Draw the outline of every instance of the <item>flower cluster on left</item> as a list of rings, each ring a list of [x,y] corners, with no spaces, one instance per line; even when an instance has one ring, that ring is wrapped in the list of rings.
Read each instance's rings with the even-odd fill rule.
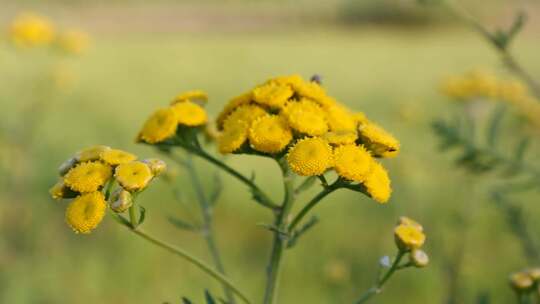
[[[77,233],[89,233],[99,225],[105,214],[106,209],[110,208],[113,212],[120,213],[124,212],[132,206],[135,197],[148,186],[153,179],[166,170],[166,164],[158,159],[150,159],[138,160],[138,156],[125,151],[101,145],[96,145],[81,150],[61,164],[59,168],[60,179],[50,190],[50,194],[56,200],[67,199],[72,199],[66,210],[66,223]]]

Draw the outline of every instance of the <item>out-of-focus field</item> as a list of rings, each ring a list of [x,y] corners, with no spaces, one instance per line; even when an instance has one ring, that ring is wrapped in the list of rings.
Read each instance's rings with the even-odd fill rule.
[[[210,94],[209,112],[215,115],[227,100],[272,76],[295,73],[308,77],[315,73],[320,74],[329,93],[352,108],[361,110],[390,130],[401,140],[403,151],[399,157],[385,162],[393,181],[394,193],[390,204],[382,206],[358,194],[344,191],[335,193],[315,210],[322,220],[293,250],[287,251],[282,276],[280,303],[350,303],[372,284],[377,272],[377,261],[384,254],[394,254],[392,228],[398,216],[406,214],[423,222],[428,238],[426,248],[433,261],[426,270],[400,272],[373,303],[442,303],[447,289],[448,258],[463,251],[463,272],[459,282],[467,304],[472,302],[480,291],[490,293],[495,303],[509,303],[513,295],[507,284],[507,274],[525,266],[520,248],[499,213],[485,197],[485,185],[453,167],[449,155],[440,154],[430,127],[431,120],[448,114],[452,107],[437,91],[438,81],[446,75],[484,66],[503,71],[497,57],[475,34],[455,28],[429,28],[310,26],[296,26],[252,31],[168,31],[161,33],[93,30],[92,47],[81,57],[60,60],[63,76],[74,79],[72,84],[53,95],[37,96],[45,105],[36,111],[42,116],[27,161],[5,144],[1,147],[6,163],[26,164],[32,174],[23,193],[14,198],[3,185],[0,198],[0,303],[179,303],[181,294],[200,300],[204,286],[219,293],[219,286],[185,262],[134,237],[108,217],[92,235],[73,234],[63,221],[64,205],[49,198],[46,190],[55,182],[57,165],[75,151],[88,145],[100,143],[135,151],[144,156],[158,155],[150,148],[134,144],[133,140],[144,119],[153,109],[165,105],[177,93],[194,88],[206,90]],[[270,233],[256,224],[271,222],[271,217],[252,202],[243,186],[223,175],[226,187],[216,210],[218,238],[230,276],[256,300],[261,296],[271,237]],[[7,126],[26,119],[19,114],[36,93],[31,82],[37,70],[57,72],[58,66],[49,65],[50,55],[17,51],[5,43],[0,46],[0,121]],[[188,216],[179,207],[166,183],[159,181],[139,198],[148,211],[146,229],[208,260],[205,244],[199,236],[175,229],[166,220],[167,215]],[[257,182],[278,198],[281,192],[277,167],[267,160],[244,156],[230,156],[227,162],[247,174],[254,169]],[[517,55],[533,71],[540,71],[538,32],[528,31],[515,45]],[[175,182],[196,211],[189,181],[180,170]],[[539,207],[532,206],[527,215],[534,231],[540,231],[540,224],[532,220],[540,215]],[[472,219],[470,229],[464,234],[456,214],[463,212]],[[206,181],[211,182],[214,169],[198,161]],[[301,195],[296,211],[314,192]],[[7,183],[9,175],[0,179]]]

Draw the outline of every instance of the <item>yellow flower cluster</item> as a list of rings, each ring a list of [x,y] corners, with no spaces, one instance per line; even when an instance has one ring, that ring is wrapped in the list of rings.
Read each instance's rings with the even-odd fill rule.
[[[265,154],[277,157],[286,155],[290,168],[300,176],[316,176],[324,174],[328,170],[333,169],[344,179],[355,182],[362,183],[373,198],[382,203],[388,201],[391,191],[390,180],[386,171],[374,158],[379,157],[387,158],[397,156],[400,147],[399,141],[381,127],[367,119],[363,113],[355,113],[328,95],[318,83],[313,81],[306,81],[297,75],[274,78],[231,100],[223,109],[215,121],[220,132],[217,140],[219,151],[224,154],[231,153]]]
[[[58,33],[53,23],[46,17],[30,12],[24,12],[16,16],[12,22],[9,30],[12,43],[17,47],[28,48],[43,46],[56,46],[67,53],[80,54],[86,50],[90,43],[89,35],[81,30],[73,29]]]
[[[514,79],[506,80],[500,79],[494,74],[483,71],[476,70],[467,73],[461,76],[451,76],[442,82],[441,91],[446,95],[457,100],[468,101],[480,98],[493,101],[502,101],[507,102],[516,107],[521,114],[537,125],[540,125],[540,102],[531,95],[526,85],[519,81]]]
[[[536,267],[537,268],[532,268],[526,269],[522,271],[511,274],[509,280],[511,286],[515,291],[520,293],[533,291],[536,287],[540,293],[540,268]]]
[[[108,199],[112,210],[123,213],[130,205],[131,199],[131,193],[142,191],[152,179],[162,173],[166,168],[164,161],[155,159],[137,160],[137,156],[128,152],[101,145],[97,145],[81,150],[62,164],[59,169],[60,179],[50,190],[51,196],[55,199],[63,199],[74,198],[66,209],[66,221],[76,233],[89,233],[101,222],[107,207],[106,199]],[[105,197],[103,190],[107,184],[112,185],[115,179],[120,186],[110,198]]]
[[[426,240],[422,225],[407,217],[403,216],[399,219],[398,223],[394,229],[394,236],[396,244],[399,250],[403,252],[408,252],[410,263],[416,267],[424,267],[428,265],[429,261],[429,256],[421,248]]]
[[[161,143],[171,138],[176,134],[179,127],[186,127],[190,128],[204,126],[208,123],[208,115],[202,106],[207,100],[207,94],[201,91],[190,91],[179,95],[173,99],[170,106],[165,108],[161,108],[155,111],[145,122],[137,138],[137,142],[145,142],[151,144]]]

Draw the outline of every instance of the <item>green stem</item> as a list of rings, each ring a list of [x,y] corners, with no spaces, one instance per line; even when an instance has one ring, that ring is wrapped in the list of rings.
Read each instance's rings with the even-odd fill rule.
[[[288,230],[293,231],[296,227],[302,220],[310,211],[312,209],[325,197],[329,194],[338,189],[338,188],[335,183],[333,184],[325,187],[313,198],[311,200],[308,204],[304,206],[301,210],[294,218],[289,226]]]
[[[453,1],[451,0],[446,0],[441,2],[443,2],[449,10],[453,12],[457,17],[461,19],[484,37],[487,42],[499,53],[504,63],[507,67],[524,81],[526,82],[538,99],[540,97],[540,85],[517,61],[509,50],[507,46],[503,47],[496,43],[496,40],[492,33],[488,30],[473,16],[465,9]]]
[[[134,201],[133,204],[129,209],[129,212],[130,222],[133,229],[135,229],[137,226],[137,221],[136,208],[136,204]]]
[[[251,188],[252,192],[256,195],[258,199],[256,201],[262,205],[273,210],[279,208],[276,204],[272,202],[268,195],[263,192],[253,181],[237,171],[211,155],[201,149],[198,149],[184,145],[180,145],[190,152],[206,160],[239,180],[246,185]]]
[[[276,214],[274,235],[271,256],[267,268],[267,280],[263,303],[266,304],[272,304],[276,303],[276,296],[278,288],[280,268],[284,250],[286,246],[287,238],[283,233],[283,231],[287,231],[287,219],[294,201],[294,186],[293,175],[286,162],[280,162],[280,166],[282,171],[284,184],[284,199],[281,208]]]
[[[183,250],[158,239],[148,234],[140,229],[136,229],[127,224],[123,225],[128,228],[132,232],[145,240],[182,258],[186,260],[197,267],[204,272],[222,284],[226,286],[247,304],[251,304],[248,298],[225,276],[218,271],[213,269],[204,262],[195,257]],[[118,217],[122,218],[119,214]]]
[[[202,213],[203,225],[202,229],[205,240],[215,266],[218,271],[224,275],[226,275],[224,264],[223,264],[219,250],[215,240],[215,234],[213,228],[213,223],[212,208],[205,194],[197,171],[193,164],[193,160],[190,154],[188,154],[185,166],[190,176],[199,204]],[[227,285],[223,284],[223,287],[227,303],[232,304],[236,303],[234,297],[232,290]]]
[[[397,255],[393,263],[390,268],[385,274],[374,286],[369,289],[354,303],[357,304],[365,303],[375,295],[381,293],[382,289],[385,284],[397,270],[402,269],[398,266],[407,251],[400,250]]]

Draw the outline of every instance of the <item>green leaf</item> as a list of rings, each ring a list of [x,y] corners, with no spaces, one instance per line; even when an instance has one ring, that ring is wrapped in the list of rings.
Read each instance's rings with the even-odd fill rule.
[[[177,228],[184,230],[191,231],[198,231],[201,229],[200,228],[183,220],[169,216],[168,215],[167,219],[169,222]]]
[[[530,138],[528,137],[524,137],[519,143],[516,148],[514,158],[517,162],[522,162],[525,156],[527,150],[530,145]]]
[[[497,108],[494,112],[489,123],[487,133],[487,143],[489,147],[494,148],[495,148],[497,141],[500,128],[502,119],[503,119],[506,110],[506,106],[502,104],[497,107]]]
[[[139,206],[139,210],[140,214],[139,219],[137,226],[142,224],[145,220],[146,216],[146,210],[143,206]]]
[[[514,19],[512,26],[510,28],[507,33],[508,41],[506,42],[510,43],[517,35],[522,29],[525,24],[527,20],[527,15],[525,11],[521,11],[519,12],[518,12]]]
[[[206,303],[209,304],[217,304],[216,300],[214,298],[207,289],[206,291],[205,289],[205,295]]]
[[[115,220],[119,223],[127,227],[131,227],[131,223],[126,219],[120,215],[114,212],[111,212],[111,214],[114,220]]]
[[[182,303],[185,304],[192,304],[194,303],[190,300],[184,297],[182,297]]]

